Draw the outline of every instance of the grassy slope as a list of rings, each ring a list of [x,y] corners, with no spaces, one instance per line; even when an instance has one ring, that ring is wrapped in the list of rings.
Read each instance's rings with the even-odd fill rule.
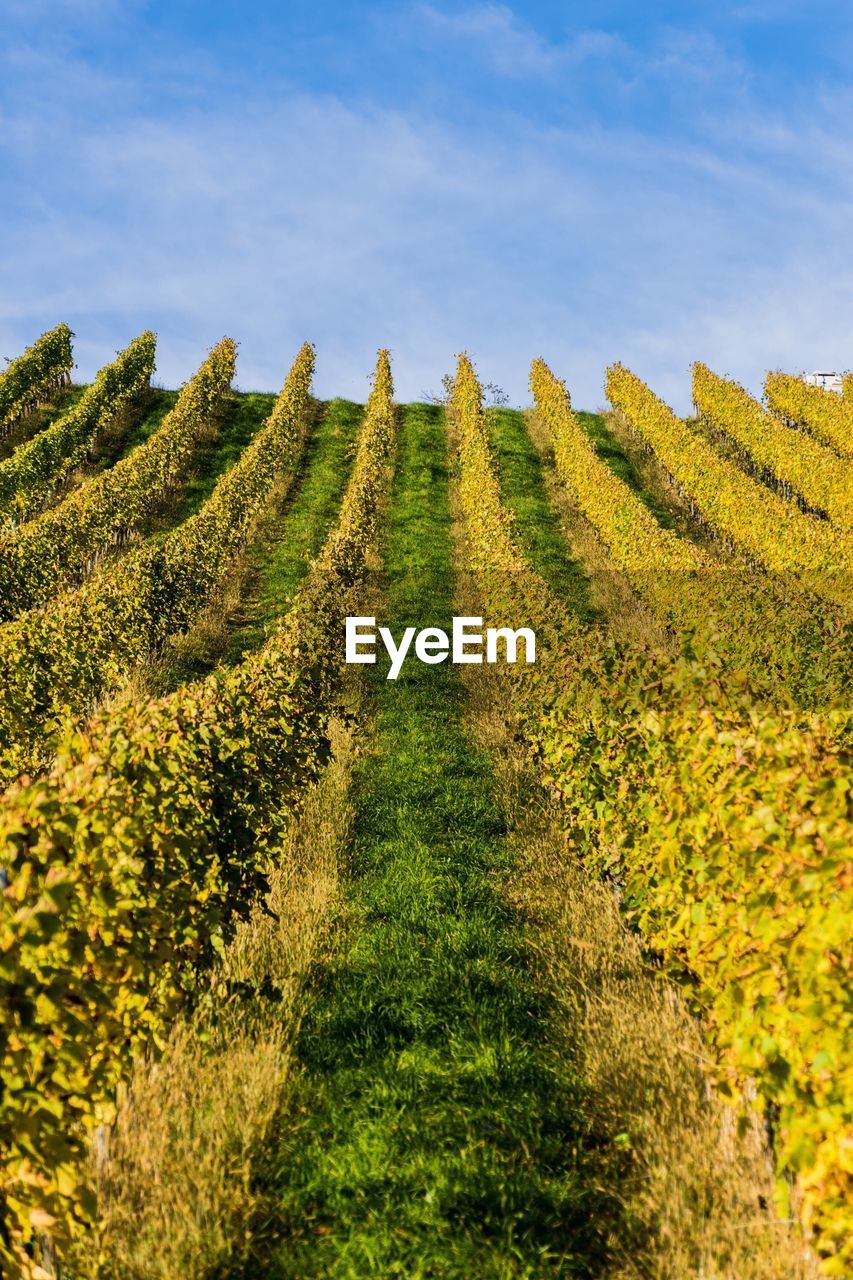
[[[177,401],[179,392],[149,387],[136,400],[120,412],[116,420],[107,427],[94,444],[91,457],[78,471],[81,479],[108,469],[151,436]]]
[[[611,468],[637,495],[653,514],[661,526],[672,529],[681,536],[713,553],[717,552],[717,544],[699,519],[694,515],[688,502],[682,498],[653,453],[634,437],[625,425],[620,426],[615,414],[605,419],[602,415],[579,413],[578,417],[589,433],[599,455]]]
[[[298,1051],[304,1070],[297,1124],[282,1142],[279,1182],[286,1241],[265,1271],[269,1277],[493,1277],[594,1274],[603,1249],[596,1230],[598,1194],[579,1166],[585,1123],[578,1087],[551,1057],[544,1040],[549,1016],[527,970],[523,925],[498,891],[513,862],[492,788],[487,757],[472,744],[463,721],[465,692],[455,667],[407,663],[397,683],[386,682],[383,664],[367,669],[375,720],[367,751],[355,775],[355,836],[347,907],[337,947],[317,976],[318,989],[301,1034]],[[402,412],[401,441],[385,554],[388,614],[395,633],[406,623],[446,625],[454,605],[445,431],[438,409],[413,405]]]
[[[488,416],[504,500],[515,515],[517,535],[535,567],[582,620],[595,621],[629,642],[658,645],[665,642],[654,620],[640,606],[627,580],[615,568],[605,545],[587,527],[555,470],[552,447],[540,424],[530,424],[523,412],[493,409]],[[632,460],[607,428],[601,415],[578,413],[601,458],[638,495],[661,525],[699,542],[703,540],[686,515],[675,507],[664,490],[656,489],[650,461]]]
[[[155,689],[162,693],[207,673],[221,661],[231,665],[262,644],[267,633],[284,611],[337,514],[351,466],[357,430],[363,415],[363,406],[339,398],[319,407],[293,484],[280,499],[273,498],[254,535],[242,553],[233,577],[213,607],[214,618],[203,614],[199,627],[177,641],[163,662],[151,675]]]
[[[263,641],[266,628],[276,620],[287,606],[337,514],[353,460],[356,435],[363,416],[363,406],[344,399],[330,401],[311,434],[297,476],[296,484],[280,511],[273,513],[260,535],[247,549],[248,589],[241,599],[231,620],[233,631],[225,656],[227,661],[235,661]]]
[[[599,457],[609,466],[612,471],[632,489],[648,508],[663,527],[673,528],[677,522],[671,508],[665,504],[641,474],[639,469],[622,444],[608,427],[603,415],[579,411],[576,415],[587,432]]]
[[[0,436],[0,460],[9,457],[19,445],[31,439],[55,420],[66,413],[77,404],[85,389],[84,386],[66,386],[56,391],[42,404],[23,416],[12,428]]]
[[[550,585],[580,617],[590,620],[595,616],[582,564],[571,556],[561,529],[559,518],[548,499],[539,455],[526,429],[524,414],[515,410],[498,409],[489,411],[487,419],[498,466],[503,499],[515,517],[517,534],[531,561]]]
[[[263,393],[232,394],[226,397],[220,412],[200,439],[189,479],[182,485],[159,513],[155,523],[157,529],[170,529],[195,513],[209,496],[221,475],[231,467],[269,414],[275,401],[275,395]],[[109,433],[97,447],[87,475],[106,470],[125,458],[154,434],[177,401],[179,392],[153,389],[146,394],[144,411],[133,419],[129,428],[116,435]]]
[[[211,439],[202,442],[192,474],[171,517],[170,523],[178,524],[197,512],[210,495],[218,479],[236,463],[244,449],[270,414],[276,401],[276,395],[267,393],[232,393],[226,400],[218,421],[218,429]]]
[[[640,443],[631,440],[629,432],[617,432],[612,416],[575,410],[575,414],[588,435],[598,456],[640,499],[662,527],[673,529],[682,536],[703,546],[708,544],[707,535],[663,475],[654,458]],[[541,464],[554,471],[553,454],[549,444],[541,456]],[[516,412],[515,418],[523,420],[525,415]]]
[[[532,563],[563,599],[569,611],[583,621],[595,623],[624,641],[657,645],[663,640],[658,628],[643,611],[626,578],[616,570],[604,544],[576,508],[556,471],[548,431],[540,418],[515,411],[492,411],[488,418],[505,503],[516,517],[516,534]],[[599,423],[598,415],[584,414],[583,418]]]
[[[178,490],[159,513],[154,523],[157,529],[171,528],[193,514],[209,496],[219,477],[235,463],[243,450],[271,411],[277,397],[268,393],[231,393],[225,399],[221,410],[200,438],[190,478]],[[130,454],[153,435],[176,404],[180,392],[153,388],[148,390],[109,427],[95,445],[91,457],[76,473],[75,482],[83,481],[110,468]]]

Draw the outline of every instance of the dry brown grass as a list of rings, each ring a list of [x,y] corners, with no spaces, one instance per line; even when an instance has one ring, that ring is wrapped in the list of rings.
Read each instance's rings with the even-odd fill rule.
[[[280,863],[272,873],[266,911],[259,907],[239,930],[212,982],[210,995],[193,1016],[179,1020],[158,1063],[140,1062],[120,1102],[116,1124],[93,1145],[92,1162],[101,1215],[100,1230],[79,1247],[69,1266],[70,1276],[86,1277],[96,1274],[118,1280],[203,1280],[250,1263],[263,1240],[269,1215],[259,1183],[276,1128],[285,1121],[294,1079],[292,1045],[301,1020],[304,980],[326,943],[331,906],[337,896],[340,860],[349,840],[353,816],[349,785],[355,749],[352,731],[336,723],[333,759],[308,797],[301,818],[285,842]]]

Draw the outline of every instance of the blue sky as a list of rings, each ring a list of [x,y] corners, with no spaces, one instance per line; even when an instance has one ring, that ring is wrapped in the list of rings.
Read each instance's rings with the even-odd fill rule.
[[[740,3],[496,3],[196,0],[0,0],[0,355],[11,356],[59,318],[71,323],[84,377],[145,325],[159,331],[158,379],[169,386],[189,376],[209,346],[225,331],[240,340],[239,386],[276,388],[303,337],[318,343],[318,392],[363,397],[377,346],[390,345],[401,398],[435,388],[462,347],[472,354],[483,377],[504,386],[515,403],[526,402],[529,359],[542,354],[565,379],[579,408],[599,406],[606,364],[620,358],[683,411],[689,406],[689,362],[699,357],[757,390],[767,367],[844,368],[853,365],[853,5],[749,0]]]

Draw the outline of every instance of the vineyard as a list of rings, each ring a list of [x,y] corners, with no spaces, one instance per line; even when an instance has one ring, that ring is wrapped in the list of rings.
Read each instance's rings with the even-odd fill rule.
[[[529,409],[487,408],[475,367],[464,353],[432,403],[396,404],[390,353],[379,351],[365,405],[314,396],[315,348],[294,351],[279,395],[235,391],[238,345],[224,337],[176,393],[154,386],[156,335],[143,332],[86,386],[73,385],[72,331],[58,324],[0,372],[0,1265],[8,1280],[573,1276],[620,1280],[777,1280],[853,1274],[853,1072],[850,688],[853,591],[853,377],[838,394],[773,371],[761,402],[699,362],[693,368],[694,415],[684,420],[621,363],[606,370],[607,411],[577,412],[557,371],[532,360]],[[536,661],[512,660],[496,641],[487,661],[439,648],[455,617],[501,636],[525,627],[535,634]],[[412,645],[396,679],[381,645],[361,661],[345,660],[345,623],[355,616]]]

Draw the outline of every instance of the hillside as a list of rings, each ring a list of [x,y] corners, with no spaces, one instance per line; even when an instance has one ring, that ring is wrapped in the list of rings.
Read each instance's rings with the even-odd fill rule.
[[[120,358],[88,388],[69,388],[64,363],[15,411],[6,524],[0,536],[2,743],[0,994],[6,1008],[0,1123],[0,1258],[10,1277],[602,1276],[758,1280],[844,1274],[849,1261],[849,869],[850,463],[814,432],[712,384],[699,417],[684,422],[622,365],[607,371],[611,413],[577,413],[551,369],[534,360],[531,409],[485,408],[475,369],[462,355],[446,403],[396,405],[389,354],[380,351],[368,404],[313,397],[314,348],[301,348],[279,395],[233,391],[235,345],[224,338],[180,391],[163,391]],[[357,616],[411,639],[396,679],[379,640],[373,665],[345,662],[345,618]],[[453,620],[535,634],[536,650],[498,638],[493,663],[447,654]],[[797,443],[818,460],[825,504],[792,488]]]

